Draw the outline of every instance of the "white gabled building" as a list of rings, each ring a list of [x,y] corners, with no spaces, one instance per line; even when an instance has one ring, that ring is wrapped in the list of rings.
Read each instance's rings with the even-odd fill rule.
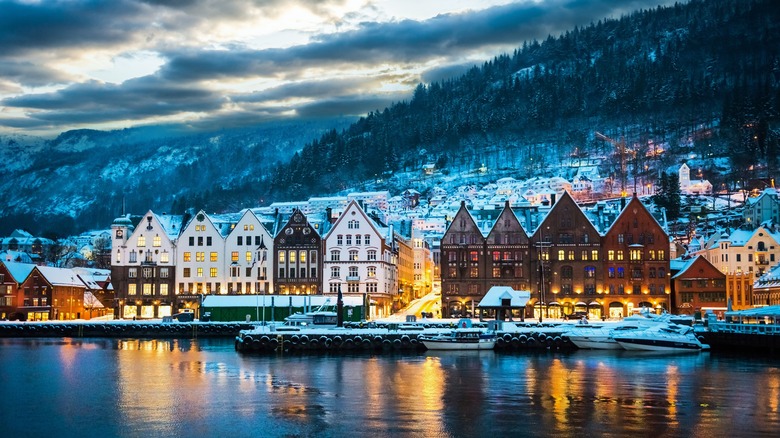
[[[226,293],[239,294],[269,294],[273,292],[273,286],[269,254],[273,254],[273,237],[260,220],[251,210],[246,210],[235,225],[225,241],[226,285]]]
[[[201,294],[226,293],[222,280],[225,276],[224,250],[225,246],[225,239],[210,217],[200,210],[186,225],[179,237],[176,265],[177,293],[182,295],[197,296]]]
[[[340,288],[344,296],[362,296],[365,302],[369,303],[370,313],[366,319],[382,318],[391,314],[393,301],[398,291],[398,254],[394,244],[394,236],[392,228],[379,223],[369,217],[356,201],[351,201],[324,238],[323,251],[323,291],[325,295],[336,296]]]

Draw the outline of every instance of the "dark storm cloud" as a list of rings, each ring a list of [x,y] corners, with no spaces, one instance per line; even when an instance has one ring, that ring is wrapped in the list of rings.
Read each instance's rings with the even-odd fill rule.
[[[560,0],[542,3],[523,3],[500,6],[474,12],[441,15],[425,21],[406,20],[387,23],[364,23],[357,30],[318,36],[311,43],[284,49],[213,51],[188,50],[168,53],[170,60],[163,70],[163,74],[173,80],[194,80],[229,77],[262,76],[274,77],[296,72],[301,69],[345,65],[372,65],[380,63],[414,63],[436,58],[456,58],[475,51],[484,51],[496,46],[520,45],[524,41],[558,33],[575,25],[582,25],[605,16],[618,15],[642,6],[655,6],[659,1],[638,0],[624,1],[565,1]]]
[[[64,82],[70,78],[61,72],[51,70],[28,61],[16,61],[0,59],[0,78],[20,83],[31,86],[40,86]]]
[[[152,75],[142,78],[130,80],[120,85],[110,84],[94,81],[78,84],[56,92],[43,94],[32,94],[6,99],[0,102],[3,106],[31,109],[29,116],[43,122],[74,123],[98,123],[116,120],[136,120],[154,116],[163,116],[188,112],[205,112],[219,110],[226,102],[226,98],[209,90],[162,81]]]
[[[147,25],[148,19],[142,15],[143,9],[132,2],[123,0],[107,1],[45,1],[37,4],[21,3],[0,0],[0,56],[5,56],[43,49],[109,46],[129,40],[137,30]]]
[[[310,104],[302,105],[296,108],[296,113],[303,117],[320,117],[343,116],[362,115],[372,111],[378,110],[380,111],[389,106],[394,102],[400,100],[408,95],[408,93],[404,93],[393,96],[367,96],[363,95],[345,96],[337,98],[325,99]]]
[[[234,96],[230,99],[235,102],[258,102],[284,100],[294,98],[319,98],[340,95],[351,92],[357,88],[364,88],[376,83],[376,78],[345,78],[341,79],[304,81],[285,84],[249,94],[237,96]]]

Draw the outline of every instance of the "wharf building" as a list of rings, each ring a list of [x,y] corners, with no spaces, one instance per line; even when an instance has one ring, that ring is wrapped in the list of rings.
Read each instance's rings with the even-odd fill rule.
[[[515,317],[559,318],[577,311],[587,312],[594,318],[615,318],[627,316],[639,307],[649,307],[658,311],[671,309],[669,267],[669,239],[667,234],[635,195],[615,218],[608,216],[602,203],[594,211],[584,212],[566,191],[558,200],[552,195],[549,212],[533,207],[513,209],[508,202],[487,233],[483,233],[475,218],[463,202],[441,240],[441,277],[443,317],[473,316],[476,305],[492,286],[504,286],[530,291],[532,298],[524,312],[516,312]]]

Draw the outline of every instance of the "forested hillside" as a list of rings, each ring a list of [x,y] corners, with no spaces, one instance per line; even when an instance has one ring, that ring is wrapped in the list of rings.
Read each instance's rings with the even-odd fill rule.
[[[777,127],[780,74],[780,9],[773,0],[702,0],[634,13],[619,19],[601,21],[540,42],[527,42],[511,54],[500,55],[456,79],[417,86],[412,99],[369,114],[341,132],[333,130],[307,145],[290,163],[276,167],[267,198],[303,198],[310,194],[335,192],[361,181],[403,169],[411,169],[429,160],[444,166],[474,166],[488,158],[489,153],[500,151],[511,160],[496,160],[499,165],[515,167],[520,177],[544,170],[576,148],[585,153],[603,147],[592,136],[598,130],[626,136],[627,140],[647,144],[648,139],[673,145],[705,127],[710,128],[704,147],[708,155],[723,155],[733,158],[732,180],[744,177],[747,168],[772,173],[777,169],[778,137]]]

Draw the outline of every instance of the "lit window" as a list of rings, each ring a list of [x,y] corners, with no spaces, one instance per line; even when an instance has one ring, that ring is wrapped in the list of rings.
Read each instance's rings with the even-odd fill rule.
[[[376,276],[376,267],[372,266],[368,266],[370,267],[367,267],[367,274],[368,278],[375,278]]]
[[[128,271],[128,277],[131,278],[137,278],[137,268],[130,268]]]
[[[296,258],[297,254],[296,251],[290,251],[289,256],[289,261],[291,264],[296,263]]]
[[[282,250],[281,249],[278,253],[278,263],[280,264],[284,264],[286,261],[286,251]]]
[[[617,260],[621,261],[624,260],[624,252],[622,250],[618,250],[617,253]]]
[[[169,254],[167,251],[163,251],[161,254],[160,259],[161,263],[168,263],[169,261]]]
[[[137,246],[140,247],[145,247],[145,236],[141,235],[138,237],[138,241]]]
[[[200,267],[198,268],[197,269],[197,277],[203,277],[204,274],[203,269],[204,268]]]
[[[239,253],[238,251],[235,251],[231,252],[231,261],[236,262],[238,262],[239,258]]]
[[[133,295],[133,296],[137,294],[137,285],[135,284],[129,284],[128,287],[128,295]]]
[[[247,262],[251,262],[252,260],[252,251],[246,251],[245,254],[245,259]]]
[[[153,285],[148,283],[144,283],[146,284],[143,284],[143,295],[152,295],[152,287]]]
[[[559,250],[558,253],[558,260],[560,261],[565,260],[565,251],[563,250]]]
[[[158,235],[156,235],[153,239],[153,246],[156,247],[160,247],[161,245],[161,237]]]
[[[349,253],[349,260],[352,261],[357,261],[358,259],[358,251],[356,250],[350,250]]]
[[[169,289],[168,284],[160,284],[160,295],[166,295],[167,297]]]
[[[306,258],[307,252],[305,251],[300,251],[299,256],[300,262],[302,263],[306,263]]]
[[[218,260],[218,253],[216,252],[210,252],[210,261],[213,262],[217,262]]]
[[[205,252],[196,252],[196,262],[205,262]]]
[[[184,252],[183,257],[183,261],[186,262],[190,262],[191,260],[191,252]]]
[[[598,250],[592,250],[591,253],[591,260],[596,261],[600,260],[599,259],[599,257]]]
[[[212,278],[216,278],[217,276],[217,271],[218,271],[216,267],[211,267],[210,270],[210,277]]]

